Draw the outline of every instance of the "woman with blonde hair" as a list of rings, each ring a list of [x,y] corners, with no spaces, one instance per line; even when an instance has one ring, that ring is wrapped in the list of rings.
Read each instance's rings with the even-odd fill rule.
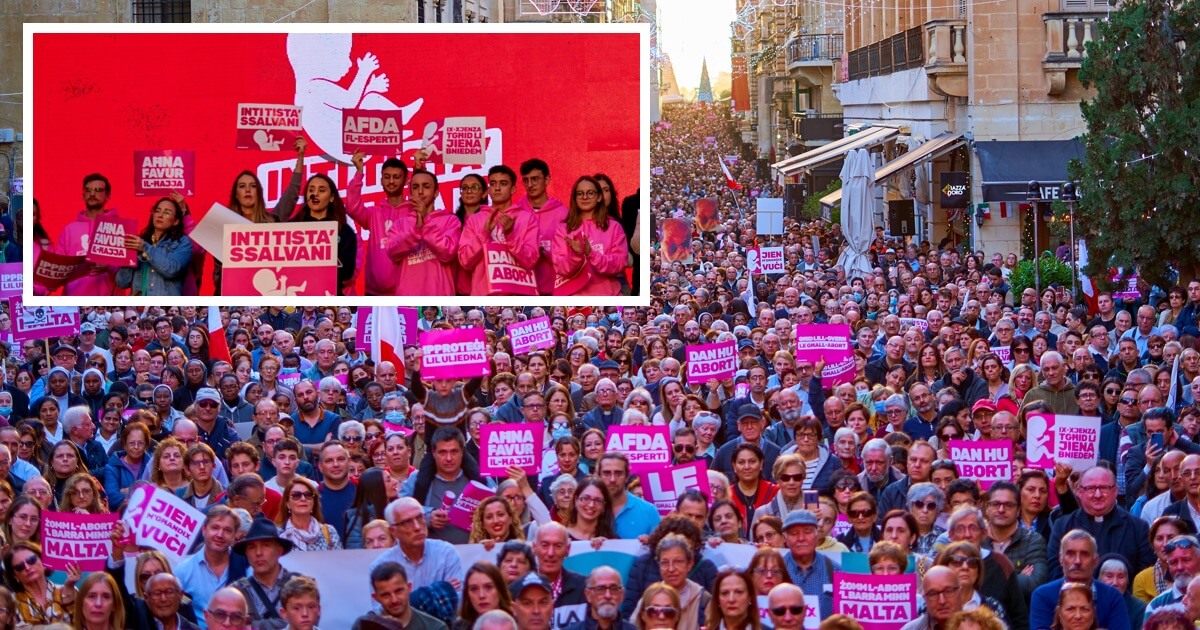
[[[106,502],[103,491],[98,481],[89,473],[84,472],[74,474],[66,481],[64,494],[65,499],[61,507],[63,511],[73,512],[83,514],[103,514],[108,513]]]
[[[990,610],[986,608],[978,608],[972,611],[963,611],[954,614],[947,623],[946,630],[1007,630],[1007,626]]]
[[[1014,366],[1011,371],[1009,382],[1009,393],[1016,401],[1019,405],[1023,403],[1023,400],[1027,392],[1037,385],[1036,379],[1036,375],[1032,366],[1027,363],[1023,363]]]
[[[395,545],[395,541],[390,532],[390,527],[386,521],[382,519],[375,519],[365,524],[362,528],[363,549],[387,549]]]
[[[94,572],[85,577],[79,584],[74,604],[74,613],[72,617],[72,626],[74,630],[102,630],[119,629],[125,627],[126,614],[118,586],[114,578],[106,572]]]
[[[183,443],[173,437],[168,437],[159,443],[154,452],[150,467],[149,479],[154,485],[172,492],[188,487],[189,481],[187,470],[184,464],[184,455],[186,451]]]
[[[512,540],[525,540],[524,532],[508,501],[498,496],[491,496],[483,499],[473,512],[469,543],[482,543],[487,551],[491,550],[496,543],[503,543]]]
[[[693,630],[698,629],[698,625],[695,621],[690,625],[681,624],[681,599],[678,591],[664,582],[656,582],[645,589],[638,603],[631,623],[639,630],[685,630],[689,628]]]

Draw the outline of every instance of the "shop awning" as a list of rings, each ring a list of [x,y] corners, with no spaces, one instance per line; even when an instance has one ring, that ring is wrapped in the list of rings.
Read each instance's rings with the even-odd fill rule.
[[[1067,166],[1070,159],[1083,159],[1083,145],[1078,139],[1057,141],[975,141],[974,146],[979,159],[982,184],[982,201],[1019,202],[1028,199],[1028,182],[1036,180],[1042,185],[1041,198],[1046,199],[1058,199],[1061,186],[1068,178]]]
[[[939,157],[960,146],[965,142],[961,134],[946,133],[929,140],[916,148],[879,167],[874,175],[877,182],[909,168]],[[820,204],[832,206],[840,202],[841,192],[840,189],[820,199]]]
[[[871,148],[894,137],[899,133],[899,128],[895,126],[872,126],[855,134],[817,148],[797,156],[772,164],[773,168],[778,170],[783,176],[788,176],[820,166],[840,159],[849,151],[859,148]]]

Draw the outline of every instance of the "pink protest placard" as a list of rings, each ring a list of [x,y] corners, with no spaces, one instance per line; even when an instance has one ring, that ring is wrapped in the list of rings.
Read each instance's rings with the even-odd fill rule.
[[[1115,272],[1110,276],[1110,281],[1114,286],[1113,299],[1130,299],[1135,300],[1140,299],[1141,295],[1138,289],[1138,275],[1135,273],[1122,280],[1120,272]]]
[[[134,194],[138,196],[157,195],[166,195],[172,192],[177,192],[185,196],[191,196],[195,188],[195,152],[190,150],[148,150],[134,152]]]
[[[854,357],[850,342],[850,329],[848,324],[811,324],[796,326],[796,357],[798,361],[803,359],[815,362],[824,359],[825,363],[823,374],[822,385],[826,387],[852,382],[856,372]]]
[[[512,466],[520,466],[526,473],[535,474],[540,470],[540,462],[546,427],[540,423],[498,424],[485,424],[480,427],[480,474],[490,476],[507,476],[507,467]]]
[[[508,329],[513,355],[522,355],[541,348],[552,348],[555,344],[555,333],[547,316],[543,316],[523,322],[509,324]]]
[[[689,489],[696,489],[707,496],[711,496],[707,473],[708,467],[702,459],[694,462],[666,468],[657,468],[640,473],[641,483],[645,500],[654,505],[661,515],[669,514],[675,510],[679,496]]]
[[[224,226],[224,249],[223,294],[231,296],[333,296],[337,294],[337,236],[338,224],[333,221],[263,224],[228,224]]]
[[[285,104],[239,103],[237,108],[236,149],[255,149],[265,151],[288,151],[292,149],[295,139],[302,134],[301,107]]]
[[[4,298],[21,295],[23,286],[23,274],[22,269],[23,263],[20,262],[0,264],[0,298]]]
[[[132,529],[136,544],[153,548],[163,552],[173,564],[178,563],[185,556],[200,533],[205,516],[173,493],[150,485],[142,485],[134,488],[121,519]]]
[[[867,575],[833,572],[833,605],[835,614],[845,614],[858,621],[865,630],[897,630],[917,617],[917,574],[891,575]]]
[[[41,541],[43,549],[43,562],[48,569],[66,571],[69,564],[77,563],[83,572],[104,571],[106,559],[111,555],[112,546],[110,534],[119,517],[116,513],[98,514],[61,513],[44,511],[41,520]]]
[[[784,247],[759,247],[759,263],[762,274],[781,274],[786,272],[784,253]]]
[[[93,223],[93,230],[90,237],[88,251],[85,257],[88,261],[99,264],[131,267],[137,265],[137,251],[126,247],[125,240],[126,235],[138,235],[135,219],[120,217],[110,218],[100,218]]]
[[[19,343],[27,339],[37,339],[78,334],[80,325],[79,307],[54,307],[36,306],[24,307],[20,297],[14,296],[9,299],[9,311],[11,315],[13,340]]]
[[[520,266],[505,244],[490,242],[486,246],[486,267],[488,291],[490,295],[537,295],[537,285],[533,270]]]
[[[687,370],[687,382],[692,385],[698,385],[706,383],[710,379],[722,380],[733,377],[737,369],[737,359],[736,340],[712,344],[696,345],[690,345],[686,347]]]
[[[1000,346],[992,347],[990,351],[994,352],[1003,363],[1007,364],[1011,364],[1011,346],[1003,345],[1005,346]]]
[[[280,373],[277,379],[280,384],[290,388],[294,387],[301,379],[301,373],[287,373],[289,374]]]
[[[1068,463],[1076,470],[1083,470],[1095,465],[1099,458],[1099,438],[1102,418],[1054,414],[1030,414],[1027,418],[1027,467],[1048,470],[1053,469],[1056,462]]]
[[[495,490],[490,488],[476,481],[471,481],[454,501],[448,511],[449,524],[470,532],[472,515],[482,500],[490,496],[495,496]]]
[[[630,462],[630,472],[636,474],[670,465],[672,457],[669,428],[665,425],[641,426],[627,426],[617,425],[609,428],[606,451],[617,451],[625,454]]]
[[[369,352],[373,339],[373,323],[374,307],[359,307],[357,311],[358,319],[356,326],[356,349]],[[418,312],[416,307],[394,307],[397,311],[401,325],[401,345],[416,344],[418,330],[417,326]]]
[[[919,318],[900,318],[901,326],[903,330],[909,327],[915,327],[920,331],[925,332],[928,330],[929,324],[927,320]]]
[[[427,123],[422,136],[422,146],[429,154],[428,162],[455,165],[484,165],[486,146],[486,117],[449,117]]]
[[[377,155],[390,157],[402,154],[403,113],[399,110],[344,109],[342,121],[342,148],[344,153],[351,154],[360,150],[369,155]]]
[[[1011,441],[993,440],[970,441],[966,440],[949,440],[947,445],[951,459],[955,464],[961,478],[973,478],[978,482],[983,490],[987,490],[995,481],[1012,481],[1012,469],[1013,445]]]
[[[50,290],[55,290],[79,274],[86,261],[84,256],[70,256],[42,250],[34,265],[34,283]]]
[[[427,380],[443,378],[472,378],[490,375],[490,367],[487,355],[485,331],[481,328],[465,328],[450,330],[431,330],[420,335],[422,354],[421,377]]]

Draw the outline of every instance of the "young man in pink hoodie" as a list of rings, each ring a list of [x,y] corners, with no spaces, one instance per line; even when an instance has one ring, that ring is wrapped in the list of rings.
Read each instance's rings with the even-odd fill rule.
[[[520,170],[526,195],[519,203],[527,207],[535,216],[539,225],[539,257],[535,270],[540,295],[553,295],[555,276],[551,252],[555,231],[566,220],[567,208],[561,201],[549,197],[550,171],[546,162],[536,157],[522,162]]]
[[[65,226],[59,236],[57,250],[59,254],[82,256],[87,254],[91,236],[96,220],[102,217],[112,219],[117,217],[117,209],[106,210],[105,206],[110,199],[111,187],[109,180],[103,174],[93,173],[86,176],[83,181],[83,198],[85,209],[78,214],[76,219]],[[116,267],[85,262],[86,271],[77,278],[66,283],[63,295],[81,296],[114,295],[116,291],[115,284]]]
[[[392,261],[400,267],[398,286],[407,295],[428,295],[443,296],[455,294],[456,261],[461,233],[461,225],[457,216],[444,208],[434,208],[438,195],[438,180],[434,174],[422,169],[414,170],[410,186],[410,200],[413,212],[400,217],[386,234],[389,245],[387,252]]]
[[[486,250],[489,243],[499,243],[511,253],[517,265],[526,269],[533,268],[538,259],[538,220],[527,206],[512,203],[512,197],[515,187],[516,173],[507,165],[498,165],[489,169],[488,177],[491,206],[481,206],[478,212],[468,218],[463,230],[458,253],[460,265],[472,273],[471,294],[478,296],[489,295],[487,271]]]
[[[367,228],[371,237],[366,245],[365,260],[365,295],[396,296],[400,267],[388,255],[387,251],[391,244],[388,233],[402,217],[412,218],[413,206],[404,196],[404,190],[408,177],[408,169],[399,158],[389,158],[382,164],[381,183],[387,199],[368,209],[364,207],[362,200],[364,154],[361,150],[354,153],[352,160],[357,169],[347,186],[346,211],[348,216],[358,224]]]

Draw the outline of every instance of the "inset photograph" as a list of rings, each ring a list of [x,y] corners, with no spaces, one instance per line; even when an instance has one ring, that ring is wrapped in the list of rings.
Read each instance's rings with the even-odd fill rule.
[[[86,32],[82,25],[43,25],[56,31],[31,33],[32,90],[26,195],[38,239],[25,240],[26,301],[39,304],[169,297],[211,302],[211,296],[253,297],[257,303],[295,304],[341,296],[384,298],[380,304],[463,296],[473,304],[514,296],[553,300],[576,295],[631,300],[643,164],[648,164],[647,28],[634,25],[557,25],[551,30],[477,25],[468,31],[350,32],[363,25],[288,25],[284,28],[225,24],[216,28],[246,32],[206,32],[204,27],[175,27],[175,32]]]

